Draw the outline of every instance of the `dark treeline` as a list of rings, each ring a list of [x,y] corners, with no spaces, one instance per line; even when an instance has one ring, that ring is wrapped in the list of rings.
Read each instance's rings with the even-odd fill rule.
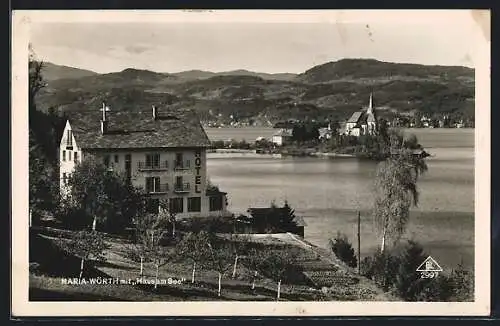
[[[58,149],[64,126],[66,120],[64,116],[57,113],[53,109],[49,109],[47,113],[38,110],[35,99],[40,90],[45,87],[45,82],[42,76],[43,62],[37,60],[31,50],[29,61],[29,173],[29,196],[30,210],[36,215],[37,211],[54,209],[58,201],[58,185],[59,181],[58,160]]]

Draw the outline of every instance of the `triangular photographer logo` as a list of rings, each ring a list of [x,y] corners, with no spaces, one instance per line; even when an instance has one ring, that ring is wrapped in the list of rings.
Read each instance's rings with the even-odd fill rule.
[[[439,272],[443,271],[443,270],[439,264],[430,256],[426,258],[422,264],[420,264],[416,270],[416,271],[423,272]]]

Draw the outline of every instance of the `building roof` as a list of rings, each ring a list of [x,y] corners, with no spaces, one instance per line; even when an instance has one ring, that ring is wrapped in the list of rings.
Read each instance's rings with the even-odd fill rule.
[[[364,112],[362,111],[356,111],[358,112],[354,112],[351,117],[347,120],[347,123],[358,123],[362,117]]]
[[[246,211],[253,217],[258,216],[263,216],[268,215],[272,213],[272,210],[276,210],[278,211],[286,209],[283,207],[263,207],[261,208],[250,208]],[[297,226],[307,226],[307,225],[303,218],[300,216],[295,215],[294,222],[296,222]]]
[[[293,133],[291,129],[280,129],[279,131],[273,134],[273,136],[292,137],[293,135]]]
[[[140,111],[110,111],[106,113],[108,124],[108,130],[103,136],[101,132],[101,125],[102,111],[97,110],[87,111],[76,111],[69,113],[69,121],[78,146],[84,149],[152,148],[205,147],[210,146],[209,139],[198,118],[191,111],[172,110],[164,111],[159,107],[157,120],[153,119],[152,110]]]

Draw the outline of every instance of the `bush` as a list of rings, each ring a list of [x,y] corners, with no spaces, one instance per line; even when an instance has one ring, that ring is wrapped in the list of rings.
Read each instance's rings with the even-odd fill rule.
[[[398,269],[394,283],[397,292],[405,301],[417,301],[420,293],[423,291],[430,280],[421,278],[420,273],[416,272],[416,270],[423,261],[428,257],[421,246],[417,242],[409,241],[401,253],[399,263]]]
[[[384,253],[378,253],[371,257],[365,257],[361,264],[361,271],[363,275],[375,281],[375,283],[381,287],[384,291],[388,291],[392,289],[394,284],[394,280],[397,274],[397,269],[399,265],[399,257],[390,254],[386,252]]]
[[[451,274],[451,278],[453,285],[453,291],[452,295],[453,301],[474,301],[474,276],[473,271],[465,270],[461,264],[456,267],[458,268],[453,270]]]
[[[330,239],[330,247],[333,252],[338,258],[344,262],[349,266],[354,268],[357,267],[357,257],[354,252],[354,249],[352,245],[345,234],[338,233],[335,239],[333,240]]]
[[[473,276],[471,272],[465,270],[460,266],[449,275],[441,274],[434,278],[425,279],[421,278],[420,273],[416,272],[417,267],[429,256],[424,251],[421,245],[413,241],[408,241],[403,247],[396,247],[389,251],[382,253],[378,253],[371,257],[366,257],[362,262],[361,267],[361,271],[364,276],[371,279],[385,291],[390,291],[406,301],[471,301],[473,292]]]
[[[186,219],[178,222],[177,227],[178,231],[188,232],[192,232],[197,233],[203,231],[207,231],[213,233],[217,232],[224,233],[229,233],[233,232],[234,226],[234,221],[232,218],[222,217],[206,217],[204,218]]]
[[[91,229],[93,220],[83,209],[77,207],[73,207],[68,205],[61,205],[57,210],[55,214],[56,219],[61,222],[61,224],[65,229],[72,230],[76,230]]]

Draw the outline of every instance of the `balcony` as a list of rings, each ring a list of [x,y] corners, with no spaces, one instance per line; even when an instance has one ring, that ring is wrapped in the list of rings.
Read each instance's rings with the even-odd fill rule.
[[[168,161],[158,162],[160,163],[155,164],[151,162],[146,162],[140,161],[142,162],[138,162],[138,170],[141,171],[158,171],[167,170],[168,168]]]
[[[168,184],[159,184],[161,185],[157,185],[151,189],[146,189],[146,192],[149,194],[163,194],[168,192],[169,191],[169,187]]]
[[[174,164],[174,170],[178,171],[181,170],[188,170],[190,167],[190,162],[189,160],[184,162],[180,161],[175,161]]]
[[[190,191],[190,184],[188,183],[184,183],[182,184],[175,184],[174,188],[174,192],[179,193],[185,193]]]

